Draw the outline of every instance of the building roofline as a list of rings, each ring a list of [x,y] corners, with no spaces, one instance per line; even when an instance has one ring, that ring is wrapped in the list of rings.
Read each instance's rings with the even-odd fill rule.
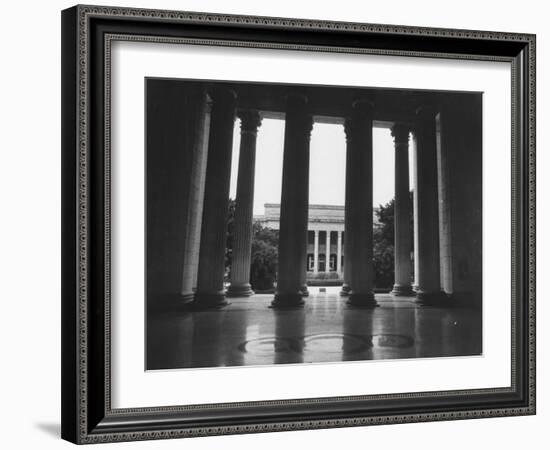
[[[330,205],[322,204],[324,205],[318,204],[310,204],[308,209],[335,210],[344,210],[346,206],[340,205]],[[280,208],[280,203],[264,203],[264,208],[272,207],[276,207]]]

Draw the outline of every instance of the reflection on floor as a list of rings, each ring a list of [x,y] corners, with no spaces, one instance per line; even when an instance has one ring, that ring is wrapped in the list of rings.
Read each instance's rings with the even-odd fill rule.
[[[318,288],[311,288],[304,309],[276,310],[269,308],[273,295],[256,295],[246,298],[231,298],[231,305],[221,310],[172,313],[153,313],[148,316],[147,343],[147,370],[157,369],[325,362],[428,357],[481,355],[481,310],[457,308],[419,307],[413,303],[414,298],[396,298],[386,294],[377,294],[376,299],[380,306],[374,310],[354,309],[346,305],[346,299],[339,296],[335,290],[329,289],[327,293],[318,292]]]

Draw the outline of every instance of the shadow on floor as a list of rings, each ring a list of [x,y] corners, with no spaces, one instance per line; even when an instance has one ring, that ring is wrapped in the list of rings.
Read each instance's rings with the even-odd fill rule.
[[[231,305],[218,310],[200,311],[176,311],[147,314],[147,370],[165,369],[310,363],[413,358],[463,356],[481,355],[482,351],[481,311],[467,308],[421,307],[414,303],[414,297],[398,298],[385,294],[375,294],[380,307],[372,309],[349,308],[345,299],[332,292],[315,292],[313,288],[303,308],[283,310],[269,308],[273,295],[261,294],[240,298],[231,298]]]
[[[61,436],[61,425],[58,423],[38,423],[34,425],[44,433],[53,437],[60,438]]]

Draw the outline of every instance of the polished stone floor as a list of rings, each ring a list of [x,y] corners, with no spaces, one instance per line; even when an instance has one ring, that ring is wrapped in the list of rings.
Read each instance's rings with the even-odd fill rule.
[[[276,310],[269,308],[273,296],[266,293],[246,298],[231,298],[231,305],[221,310],[185,312],[157,312],[148,315],[147,332],[147,370],[158,369],[327,362],[385,359],[481,355],[481,310],[458,308],[421,307],[414,304],[414,298],[395,298],[388,294],[377,294],[376,299],[380,306],[372,310],[351,308],[346,305],[346,299],[338,295],[338,288],[327,288],[327,292],[319,292],[319,288],[311,287],[304,309]]]

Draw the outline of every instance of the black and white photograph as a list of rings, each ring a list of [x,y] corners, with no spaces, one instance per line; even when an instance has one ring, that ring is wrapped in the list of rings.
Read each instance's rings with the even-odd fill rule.
[[[483,356],[482,231],[483,92],[249,82],[145,77],[145,116],[146,370],[187,369],[425,358],[478,357]]]
[[[266,448],[318,446],[310,437],[328,427],[338,436],[326,448],[353,441],[354,429],[370,426],[358,441],[386,447],[403,425],[409,430],[396,445],[430,448],[429,443],[459,448],[489,445],[522,449],[525,433],[507,427],[536,414],[536,196],[535,173],[536,121],[536,33],[543,29],[517,9],[518,24],[478,4],[443,10],[435,3],[351,5],[344,16],[336,14],[342,5],[292,5],[302,13],[277,15],[280,4],[254,4],[255,11],[231,13],[232,5],[190,9],[180,4],[162,10],[136,6],[67,5],[61,13],[60,115],[61,173],[61,309],[48,328],[61,331],[56,373],[38,361],[41,372],[61,375],[61,438],[77,444],[157,440],[211,436],[223,445],[228,435],[266,433],[249,441]],[[30,132],[31,107],[22,109],[28,127],[16,137],[25,142],[44,133]],[[43,216],[33,214],[32,233],[13,244],[34,243]],[[34,280],[28,268],[34,258],[11,261],[28,272],[19,289]],[[44,310],[7,299],[26,308],[41,320]],[[42,358],[46,353],[33,348],[24,359]],[[13,320],[25,335],[30,329]],[[13,221],[19,228],[18,207]]]
[[[539,450],[548,439],[550,416],[550,319],[550,232],[550,175],[550,31],[547,1],[417,0],[413,1],[103,0],[81,5],[71,0],[31,1],[2,3],[2,113],[0,181],[0,243],[2,310],[0,340],[2,344],[0,449],[65,450],[83,445],[110,450],[341,450]]]

